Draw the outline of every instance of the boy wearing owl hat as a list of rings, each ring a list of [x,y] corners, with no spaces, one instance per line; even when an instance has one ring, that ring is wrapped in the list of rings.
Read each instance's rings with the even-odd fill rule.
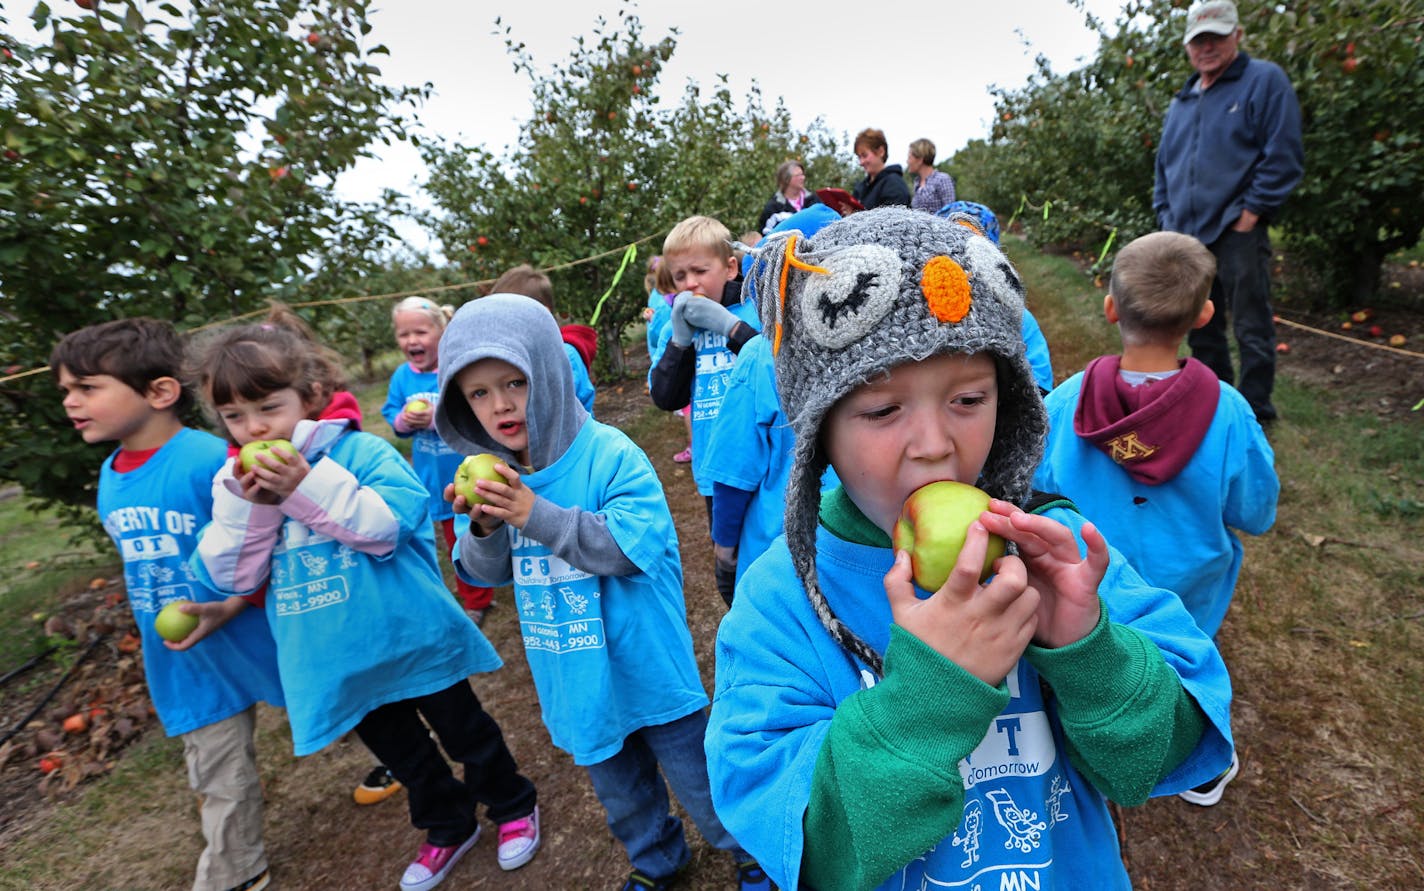
[[[942,219],[901,209],[879,209],[834,222],[807,241],[791,234],[762,248],[756,283],[765,336],[771,336],[781,400],[796,438],[786,496],[786,534],[744,574],[718,636],[716,693],[706,742],[714,801],[726,826],[782,888],[869,888],[1002,886],[1129,888],[1106,800],[1132,804],[1192,787],[1217,775],[1230,760],[1229,681],[1219,654],[1171,592],[1151,587],[1062,499],[1035,510],[1029,483],[1042,452],[1047,420],[1020,338],[1023,288],[1008,261],[968,218]],[[975,484],[995,498],[974,523],[950,579],[934,593],[914,586],[908,554],[892,551],[889,535],[908,495],[937,479]],[[1011,542],[986,583],[978,580],[991,532]],[[842,485],[821,497],[817,482],[829,462]]]

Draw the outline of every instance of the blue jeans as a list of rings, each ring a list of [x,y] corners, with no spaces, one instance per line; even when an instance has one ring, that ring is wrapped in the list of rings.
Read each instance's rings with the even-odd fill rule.
[[[1189,333],[1188,342],[1193,356],[1211,368],[1220,379],[1236,387],[1262,421],[1274,419],[1277,413],[1271,401],[1276,363],[1276,337],[1270,295],[1270,242],[1266,223],[1262,221],[1248,233],[1227,229],[1209,248],[1217,259],[1217,272],[1210,291],[1216,312],[1206,326]],[[1240,354],[1240,377],[1235,376],[1226,336],[1226,319],[1230,315]]]
[[[722,824],[713,810],[704,747],[707,719],[705,712],[700,710],[666,724],[640,728],[627,738],[621,751],[609,759],[587,767],[596,794],[605,809],[610,830],[624,846],[633,867],[654,878],[666,877],[686,865],[691,856],[680,820],[672,815],[666,786],[670,786],[707,841],[715,847],[732,853],[740,861],[748,857]]]

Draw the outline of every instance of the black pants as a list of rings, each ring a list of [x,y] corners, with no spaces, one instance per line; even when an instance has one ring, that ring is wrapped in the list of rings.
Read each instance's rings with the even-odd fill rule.
[[[1266,224],[1262,222],[1249,232],[1225,231],[1209,248],[1217,259],[1217,273],[1212,285],[1211,298],[1215,305],[1215,314],[1205,327],[1189,332],[1188,341],[1193,356],[1211,368],[1221,380],[1234,385],[1251,406],[1259,420],[1266,421],[1277,417],[1272,399],[1276,362],[1276,341],[1270,290],[1270,264],[1271,248]],[[1240,353],[1240,376],[1234,374],[1227,338],[1227,317],[1231,322]]]
[[[366,715],[355,728],[360,739],[407,789],[412,825],[427,832],[427,842],[439,846],[457,845],[469,837],[477,827],[476,804],[485,804],[488,817],[498,824],[529,815],[537,802],[534,784],[521,775],[495,720],[485,712],[467,681],[462,681],[442,691],[381,706]],[[427,722],[450,759],[464,766],[464,782],[456,778],[425,727]]]

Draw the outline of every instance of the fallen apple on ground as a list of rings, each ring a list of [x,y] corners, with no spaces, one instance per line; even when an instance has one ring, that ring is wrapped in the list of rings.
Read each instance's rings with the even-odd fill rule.
[[[476,486],[476,481],[481,479],[504,483],[508,481],[495,468],[496,464],[501,463],[502,459],[492,454],[482,453],[465,458],[458,468],[453,482],[455,493],[464,497],[471,505],[486,504],[486,499],[479,495]]]
[[[199,624],[199,617],[181,611],[179,607],[192,602],[187,600],[172,601],[160,610],[155,619],[155,631],[165,640],[176,643],[188,637]]]
[[[289,463],[284,455],[296,455],[296,450],[288,440],[282,439],[253,441],[241,447],[238,457],[238,465],[242,473],[248,473],[260,465],[256,457],[264,452],[271,455],[275,459],[284,464]]]
[[[932,592],[943,586],[958,558],[970,526],[989,505],[990,496],[976,487],[952,481],[938,481],[919,488],[908,497],[894,529],[893,542],[895,549],[908,551],[911,557],[913,575],[919,587]],[[991,574],[994,561],[1005,553],[1005,541],[1000,537],[991,533],[980,577],[981,582]]]

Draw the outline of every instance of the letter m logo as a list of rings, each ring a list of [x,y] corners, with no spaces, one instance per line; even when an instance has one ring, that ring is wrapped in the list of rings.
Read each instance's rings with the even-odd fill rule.
[[[1041,888],[1041,876],[1036,873],[1030,874],[1020,871],[1015,872],[1006,872],[1001,874],[999,887],[1000,891],[1036,891]]]
[[[1144,459],[1152,455],[1159,450],[1157,446],[1148,445],[1140,441],[1135,431],[1118,437],[1108,442],[1109,455],[1116,463],[1123,464],[1132,461]]]

